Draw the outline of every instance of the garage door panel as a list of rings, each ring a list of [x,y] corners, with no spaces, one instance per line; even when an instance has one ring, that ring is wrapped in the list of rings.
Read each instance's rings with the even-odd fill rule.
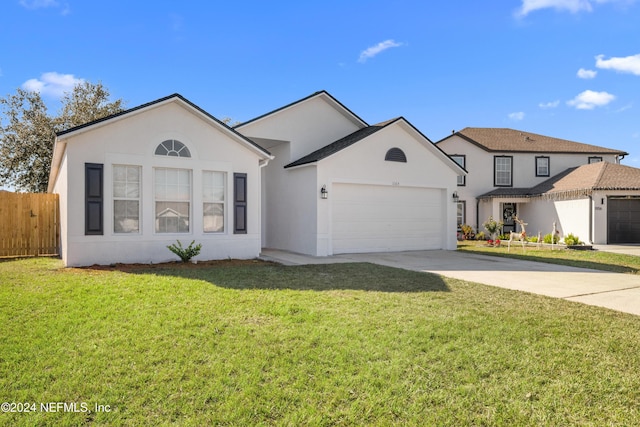
[[[619,199],[611,198],[608,202],[608,243],[640,243],[640,199]]]
[[[333,253],[342,253],[434,249],[443,248],[443,214],[441,190],[437,189],[364,185],[334,184],[332,194],[332,231]]]

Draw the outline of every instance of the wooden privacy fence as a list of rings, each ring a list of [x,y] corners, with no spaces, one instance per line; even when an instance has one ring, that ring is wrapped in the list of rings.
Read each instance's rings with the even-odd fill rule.
[[[21,256],[56,255],[59,250],[59,200],[57,194],[0,192],[0,257]]]

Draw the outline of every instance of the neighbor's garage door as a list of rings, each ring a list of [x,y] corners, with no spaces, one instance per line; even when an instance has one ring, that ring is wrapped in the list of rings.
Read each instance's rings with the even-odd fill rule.
[[[607,207],[608,211],[608,244],[625,243],[640,243],[640,199],[625,199],[609,198]]]
[[[443,191],[437,189],[350,184],[334,184],[330,198],[332,205],[332,240],[334,253],[346,253],[438,249],[443,248],[445,228],[443,210]]]

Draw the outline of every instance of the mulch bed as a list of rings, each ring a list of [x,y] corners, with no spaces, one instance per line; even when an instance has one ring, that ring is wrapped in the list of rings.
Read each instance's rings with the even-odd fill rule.
[[[180,261],[169,262],[148,264],[138,263],[131,264],[121,263],[106,265],[94,265],[82,267],[76,267],[81,269],[110,271],[122,271],[126,272],[144,270],[179,269],[193,269],[221,267],[244,266],[255,266],[269,264],[273,264],[272,262],[255,259],[243,260],[239,259],[227,259],[223,260],[199,261],[196,264],[189,262],[185,263]]]

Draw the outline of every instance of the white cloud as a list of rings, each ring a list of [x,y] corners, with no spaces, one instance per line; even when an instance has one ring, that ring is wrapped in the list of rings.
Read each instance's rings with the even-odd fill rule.
[[[628,104],[616,110],[615,109],[615,113],[620,113],[633,108],[633,104]]]
[[[35,9],[51,7],[55,7],[59,6],[58,0],[20,0],[19,3],[22,6],[29,9]]]
[[[522,7],[516,12],[516,16],[523,17],[532,12],[538,10],[550,8],[560,11],[568,11],[572,13],[578,13],[582,11],[592,12],[593,8],[593,4],[613,3],[622,4],[629,4],[634,2],[637,0],[522,0]]]
[[[539,107],[543,109],[548,109],[555,108],[559,106],[560,102],[561,101],[558,100],[554,101],[545,103],[541,103],[540,102]]]
[[[41,75],[40,79],[31,79],[22,84],[23,89],[38,92],[42,95],[60,98],[67,92],[72,91],[75,86],[84,82],[84,80],[77,78],[71,74],[60,74],[56,72],[48,72]]]
[[[374,46],[372,46],[361,52],[358,62],[364,63],[366,60],[374,57],[380,53],[388,49],[402,46],[404,43],[398,43],[391,39],[379,43]]]
[[[613,101],[616,97],[613,95],[606,92],[599,92],[588,90],[586,90],[575,97],[574,99],[567,102],[568,105],[573,106],[578,109],[584,109],[589,110],[606,105]]]
[[[67,15],[71,12],[70,7],[68,3],[61,3],[56,0],[20,0],[19,4],[25,8],[35,10],[33,9],[50,8],[61,8],[61,15]]]
[[[636,75],[640,75],[640,54],[624,57],[612,57],[609,59],[604,59],[604,55],[600,55],[596,56],[596,67],[603,69],[610,69],[625,73],[630,73]]]
[[[525,115],[525,113],[523,112],[513,112],[515,113],[511,113],[508,115],[509,119],[513,120],[514,121],[520,121],[524,119]]]
[[[597,73],[597,71],[584,69],[585,68],[580,68],[577,73],[577,77],[581,78],[582,79],[592,79],[596,77]]]

